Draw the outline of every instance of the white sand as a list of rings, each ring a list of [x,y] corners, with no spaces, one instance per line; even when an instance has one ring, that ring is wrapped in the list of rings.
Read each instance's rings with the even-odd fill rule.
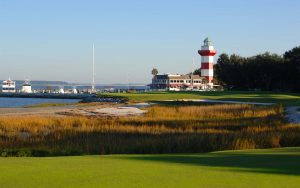
[[[96,109],[95,111],[98,115],[113,116],[122,116],[137,115],[141,115],[147,112],[147,110],[142,110],[138,108],[134,107],[119,107],[115,108],[104,108]]]

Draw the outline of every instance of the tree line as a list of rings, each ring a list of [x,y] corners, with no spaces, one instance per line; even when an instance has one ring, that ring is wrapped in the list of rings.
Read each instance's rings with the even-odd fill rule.
[[[300,92],[300,47],[296,47],[284,53],[284,55],[272,54],[268,52],[251,57],[244,57],[234,54],[229,56],[229,55],[224,53],[220,55],[215,66],[215,78],[214,82],[220,84],[229,89],[253,90],[276,91],[285,91]]]

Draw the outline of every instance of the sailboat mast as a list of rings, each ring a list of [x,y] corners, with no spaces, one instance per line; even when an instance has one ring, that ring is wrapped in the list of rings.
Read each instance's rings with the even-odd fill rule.
[[[92,90],[94,93],[95,89],[95,66],[94,59],[95,61],[94,54],[94,42],[93,45],[93,51],[92,49],[93,53],[92,51],[93,56],[92,59],[93,65],[92,80]]]
[[[195,69],[195,60],[193,56],[192,63],[193,61],[192,67],[191,80],[191,85],[193,89],[193,77]]]

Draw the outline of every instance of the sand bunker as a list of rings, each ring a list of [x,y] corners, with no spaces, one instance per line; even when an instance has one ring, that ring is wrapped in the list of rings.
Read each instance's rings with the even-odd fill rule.
[[[96,109],[95,112],[100,115],[111,116],[124,116],[137,115],[141,115],[147,112],[147,110],[142,110],[138,108],[134,107],[119,107],[115,108],[106,108]]]
[[[142,110],[138,108],[134,107],[107,107],[105,108],[98,108],[80,109],[75,109],[59,113],[60,115],[79,116],[106,116],[113,117],[128,116],[132,116],[141,115],[147,112],[147,110]]]

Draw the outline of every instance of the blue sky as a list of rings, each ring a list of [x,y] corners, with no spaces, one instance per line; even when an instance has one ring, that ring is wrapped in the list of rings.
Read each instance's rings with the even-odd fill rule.
[[[92,43],[95,43],[96,83],[127,83],[127,76],[130,83],[150,83],[152,66],[158,68],[160,73],[186,73],[192,70],[193,66],[192,59],[195,58],[195,67],[200,67],[200,57],[197,52],[206,36],[210,37],[218,53],[226,52],[230,54],[234,53],[245,56],[250,56],[267,51],[282,54],[287,50],[300,45],[300,1],[292,0],[279,1],[265,0],[225,0],[206,1],[198,0],[153,0],[149,1],[133,0],[113,0],[107,1],[73,0],[0,0],[0,79],[5,79],[10,75],[13,79],[52,80],[59,80],[73,82],[91,82]]]

